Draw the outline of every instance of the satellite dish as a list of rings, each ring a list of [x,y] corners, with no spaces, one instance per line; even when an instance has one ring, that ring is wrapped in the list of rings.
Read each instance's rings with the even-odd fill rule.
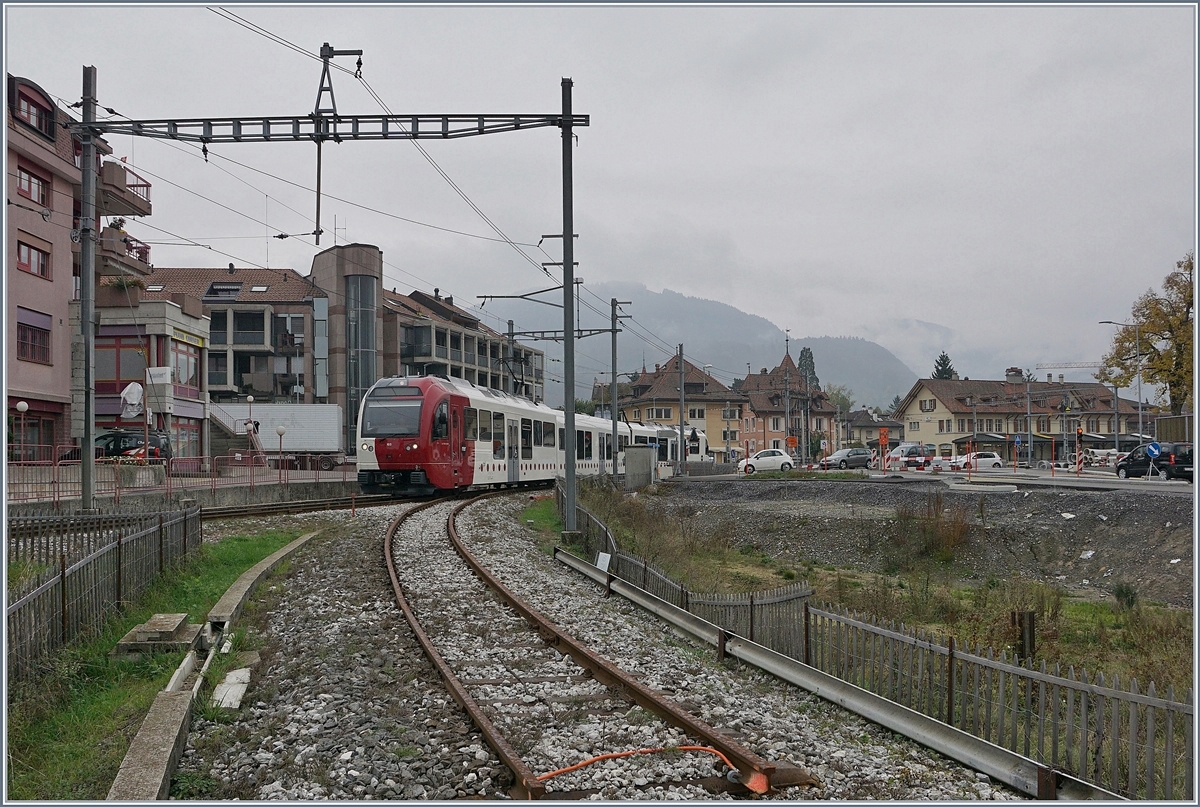
[[[70,238],[73,243],[81,243],[81,231],[78,229],[72,229],[70,232]]]
[[[48,208],[44,208],[41,212],[41,216],[45,222],[49,222],[51,217],[52,211]]]

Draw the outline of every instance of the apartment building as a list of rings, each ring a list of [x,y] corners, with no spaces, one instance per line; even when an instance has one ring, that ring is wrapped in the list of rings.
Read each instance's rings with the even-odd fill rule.
[[[699,429],[705,432],[710,452],[716,461],[725,462],[739,449],[740,424],[750,402],[746,396],[732,390],[684,359],[683,400],[685,429]],[[679,368],[681,359],[676,354],[666,364],[657,364],[651,373],[643,367],[641,373],[631,382],[628,395],[618,397],[617,405],[621,417],[630,422],[659,423],[669,427],[677,427],[680,413]],[[689,445],[689,460],[699,460],[699,442]]]
[[[877,415],[865,407],[844,416],[842,423],[844,430],[842,440],[847,444],[858,443],[868,448],[879,449],[880,429],[888,430],[888,444],[883,450],[897,446],[905,439],[904,424],[900,421]]]
[[[1047,460],[1073,450],[1077,429],[1082,429],[1085,448],[1131,448],[1151,437],[1137,432],[1137,402],[1120,398],[1112,389],[1097,382],[1065,382],[1060,374],[1058,380],[1026,381],[1020,368],[1009,368],[1004,381],[957,379],[919,379],[902,401],[895,418],[904,423],[906,440],[937,445],[939,454],[946,456],[965,452],[969,442],[982,450],[997,451],[1010,461],[1015,455],[1016,437],[1021,437],[1021,459]]]
[[[786,352],[779,365],[770,370],[764,367],[759,373],[750,373],[738,389],[748,397],[749,408],[742,422],[744,450],[750,453],[769,448],[780,449],[799,456],[806,454],[802,445],[805,438],[833,439],[836,413],[827,396],[818,385],[811,385],[802,376],[790,353]],[[788,446],[788,437],[795,438],[795,446]]]
[[[74,120],[30,79],[8,75],[9,218],[8,223],[8,400],[10,445],[24,446],[26,459],[55,459],[59,446],[78,441],[84,433],[84,360],[78,298],[84,270],[95,276],[95,352],[93,370],[94,428],[143,427],[148,417],[123,418],[121,393],[131,382],[143,385],[151,427],[174,434],[177,457],[202,453],[205,389],[200,371],[208,328],[197,301],[173,298],[142,302],[141,295],[151,268],[149,247],[125,231],[126,220],[152,214],[151,185],[119,160],[112,159],[112,148],[97,138],[96,249],[95,266],[82,267],[79,218],[82,208],[82,144],[64,125]]]

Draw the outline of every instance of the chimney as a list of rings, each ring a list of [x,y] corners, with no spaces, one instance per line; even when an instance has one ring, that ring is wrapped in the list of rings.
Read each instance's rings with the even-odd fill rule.
[[[1021,382],[1024,377],[1022,369],[1018,367],[1011,367],[1005,370],[1005,379],[1007,383],[1015,384]]]
[[[768,371],[765,367],[761,369],[761,374],[767,374]]]
[[[1053,381],[1053,374],[1051,373],[1047,373],[1047,380],[1046,378],[1047,383],[1049,383]]]
[[[1064,374],[1060,373],[1058,376],[1058,383],[1062,384],[1063,382],[1064,384]]]
[[[959,380],[959,375],[956,371],[952,371],[952,380]]]
[[[445,299],[446,304],[452,306],[453,304],[453,298],[451,295],[447,295]]]
[[[434,296],[435,300],[440,300],[440,290],[437,286],[434,289]]]
[[[659,363],[655,363],[655,373],[658,373],[660,370],[660,365]]]

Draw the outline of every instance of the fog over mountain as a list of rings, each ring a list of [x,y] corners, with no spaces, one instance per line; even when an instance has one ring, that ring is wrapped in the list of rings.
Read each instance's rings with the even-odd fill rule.
[[[699,366],[711,363],[710,374],[728,386],[748,373],[776,367],[785,352],[785,332],[768,320],[721,302],[688,296],[668,289],[657,294],[638,284],[610,282],[586,285],[580,299],[579,322],[582,329],[609,328],[611,298],[631,302],[621,309],[635,319],[623,322],[618,339],[618,372],[629,373],[667,361],[682,342],[686,359]],[[811,348],[821,386],[831,383],[848,386],[857,405],[887,407],[895,395],[907,393],[918,375],[882,345],[858,337],[798,335],[802,320],[792,330],[789,349],[794,359],[803,347]],[[576,341],[576,398],[590,397],[593,379],[609,380],[612,337],[603,333]],[[561,309],[520,300],[488,300],[484,311],[505,320],[512,318],[516,331],[562,329]],[[562,344],[543,340],[532,344],[546,352],[548,376],[562,379]],[[562,403],[562,383],[546,384],[547,402],[554,407]],[[561,293],[554,292],[537,296],[543,301],[561,303]],[[504,332],[507,327],[487,316],[488,325]]]

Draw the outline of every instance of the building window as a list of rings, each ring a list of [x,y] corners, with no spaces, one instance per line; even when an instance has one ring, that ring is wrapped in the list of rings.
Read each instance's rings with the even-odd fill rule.
[[[721,418],[727,420],[732,420],[741,419],[742,417],[741,407],[737,407],[735,408],[727,408],[722,410]]]
[[[671,414],[672,410],[668,407],[652,407],[647,410],[647,416],[649,420],[670,420],[672,416]]]
[[[18,241],[18,268],[22,271],[50,280],[50,256],[48,252],[20,241]]]
[[[18,323],[18,346],[17,357],[21,360],[47,364],[51,364],[50,349],[50,330]]]
[[[722,430],[722,440],[729,442],[736,442],[739,438],[739,432],[736,430]]]
[[[30,125],[49,138],[54,139],[56,134],[54,127],[54,117],[50,109],[23,92],[19,92],[18,97],[17,113],[19,118]]]
[[[909,421],[908,428],[909,431],[918,431],[920,427],[919,421]]]
[[[919,400],[919,411],[924,412],[933,412],[936,408],[936,399]]]
[[[769,424],[769,431],[781,431],[783,428],[783,418],[779,417],[771,417]]]
[[[821,431],[824,427],[823,418],[816,418],[814,422],[814,430]]]
[[[119,394],[129,382],[146,383],[146,349],[142,340],[135,336],[127,337],[97,337],[95,341],[95,392],[103,394]]]
[[[966,423],[966,419],[960,418],[958,421],[958,426],[957,430],[959,433],[963,433],[967,431]]]
[[[18,187],[18,193],[39,205],[46,206],[49,198],[50,181],[22,166],[17,169]]]
[[[689,408],[689,420],[701,420],[705,418],[705,409],[702,407],[698,408]]]
[[[174,370],[174,392],[178,396],[198,399],[201,385],[199,368],[200,354],[199,347],[177,340],[171,340],[171,359]]]

